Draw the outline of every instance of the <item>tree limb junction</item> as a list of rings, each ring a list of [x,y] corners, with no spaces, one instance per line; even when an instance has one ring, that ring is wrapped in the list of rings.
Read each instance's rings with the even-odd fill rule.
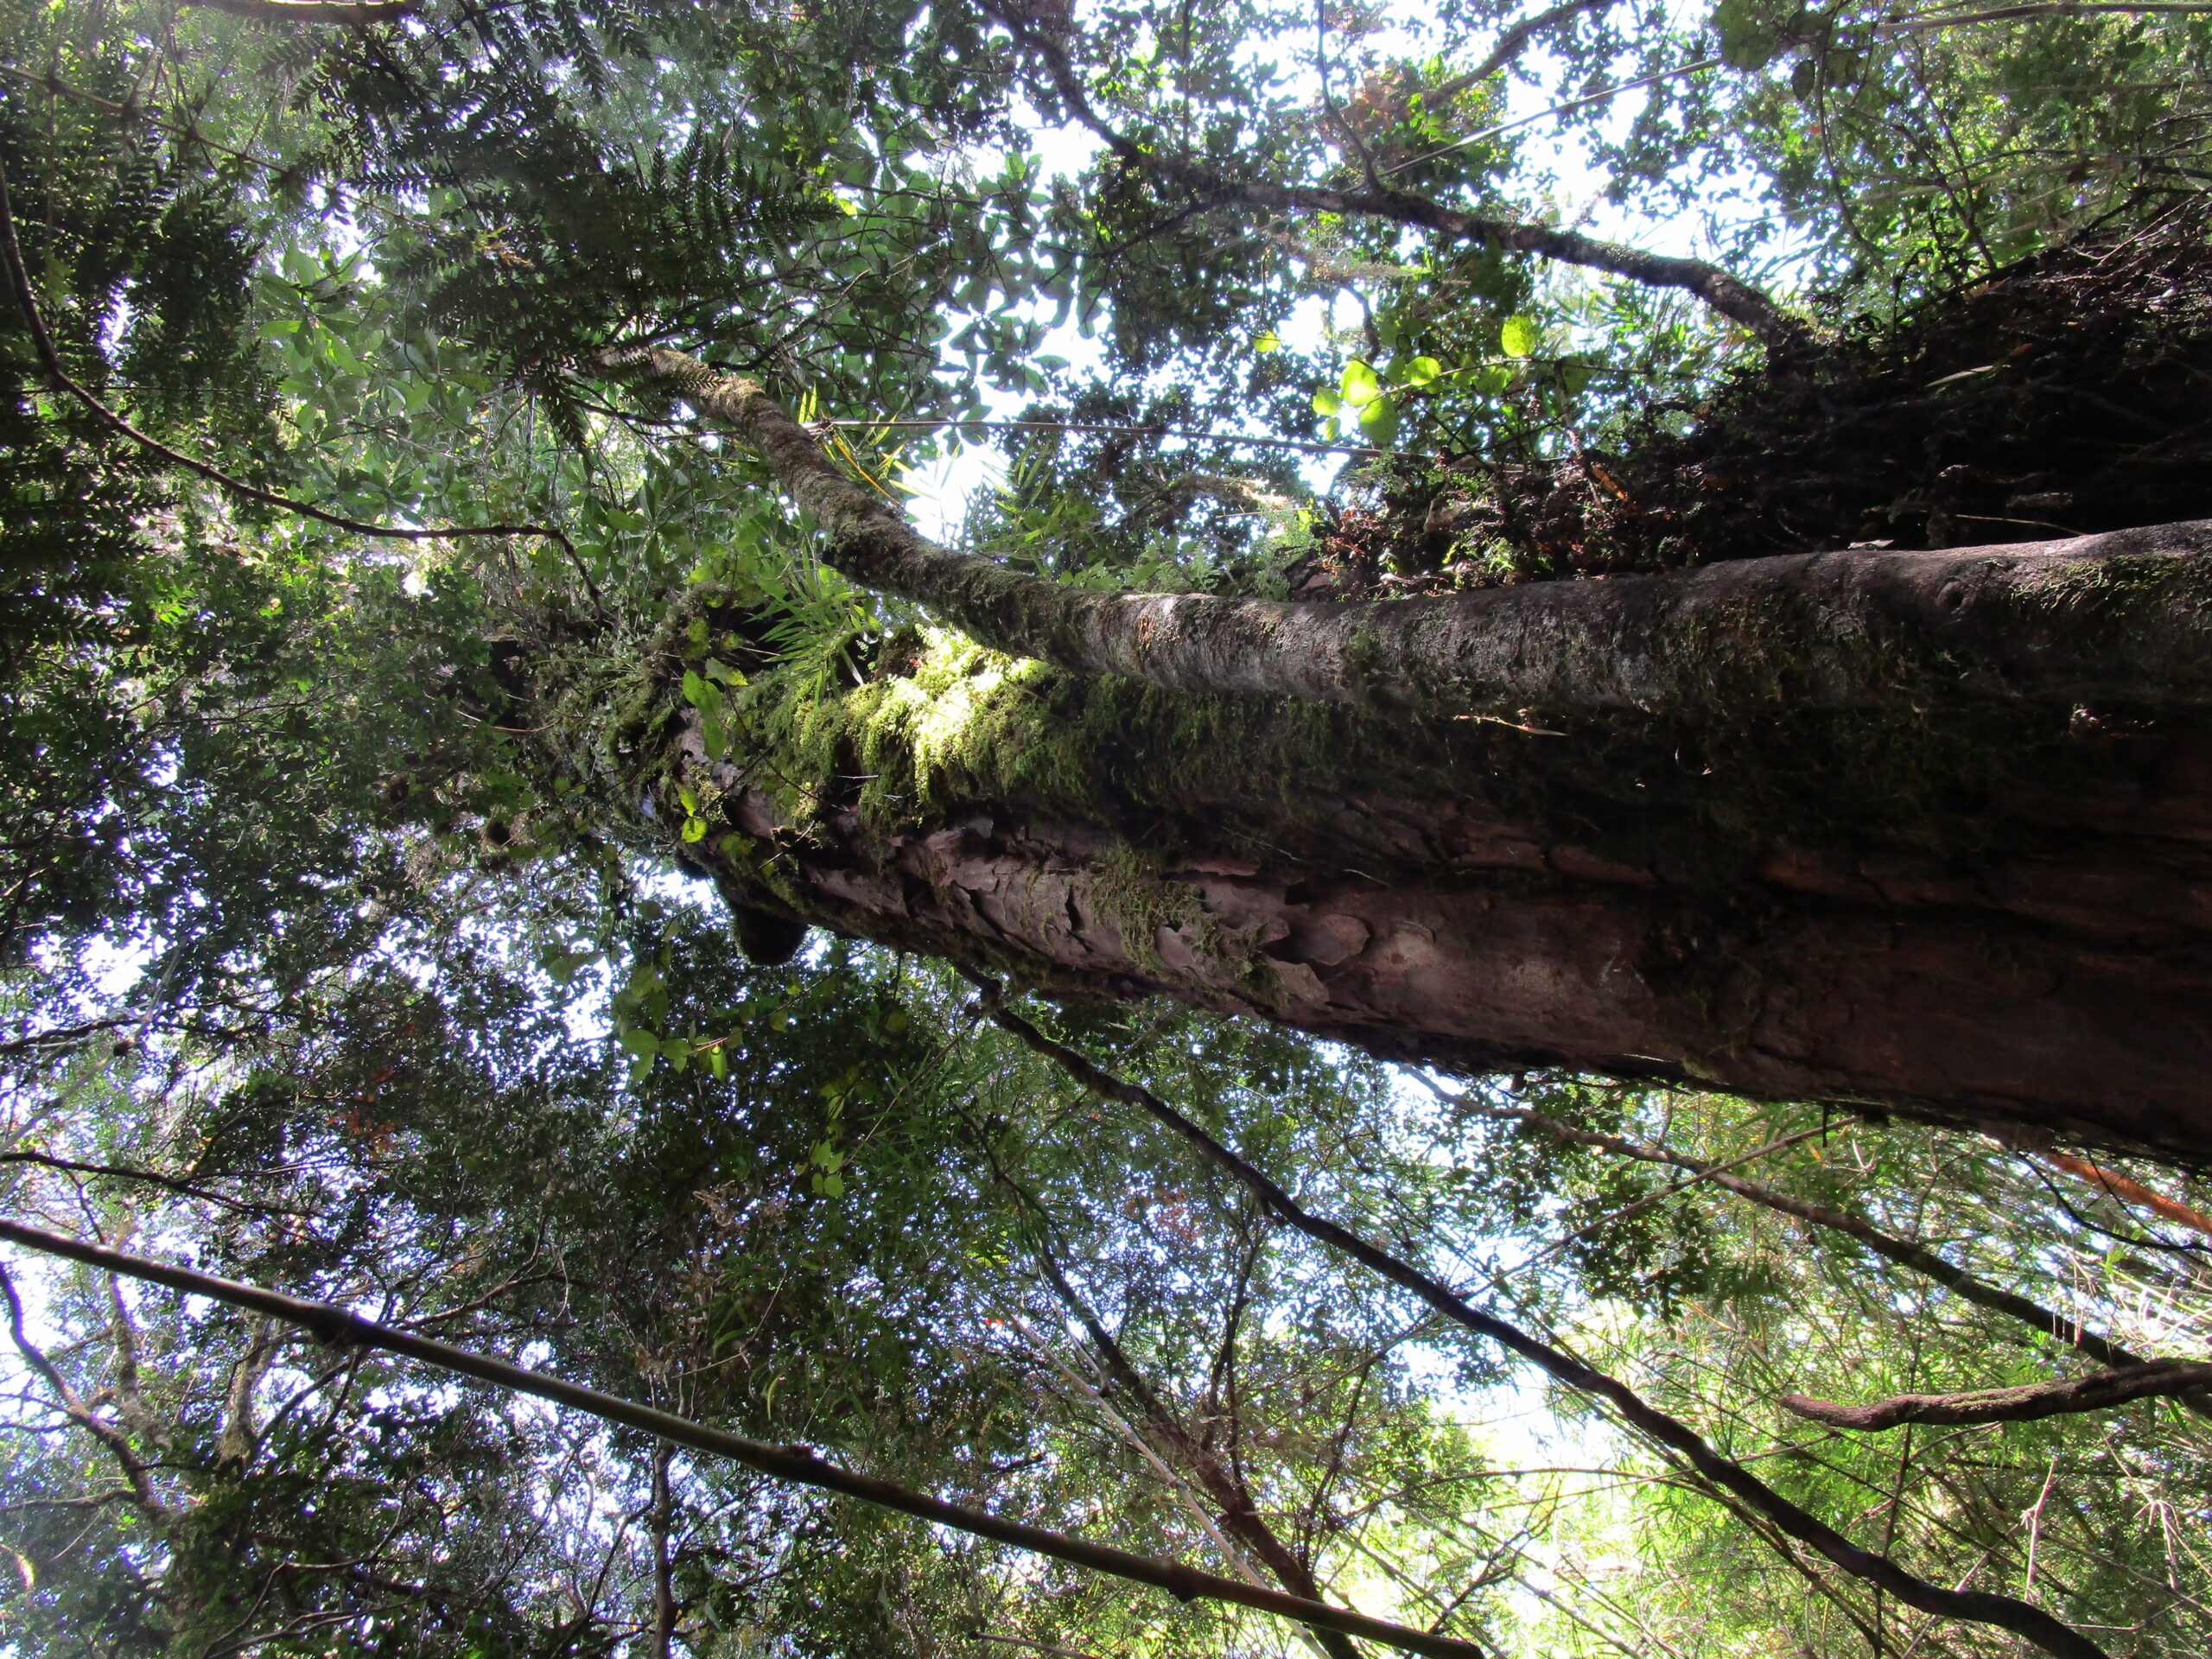
[[[1683,1456],[1700,1475],[1782,1531],[1817,1551],[1837,1567],[1923,1612],[1995,1625],[2019,1636],[2062,1659],[2102,1659],[2103,1650],[2087,1637],[2039,1609],[2010,1596],[1940,1586],[1910,1573],[1885,1556],[1865,1550],[1717,1451],[1690,1426],[1659,1410],[1620,1381],[1509,1323],[1473,1307],[1448,1287],[1341,1225],[1308,1211],[1273,1180],[1144,1086],[1123,1080],[1049,1037],[1007,1007],[996,982],[963,969],[993,1020],[1030,1048],[1052,1060],[1096,1096],[1142,1110],[1243,1185],[1280,1219],[1328,1249],[1351,1257],[1410,1293],[1448,1319],[1532,1363],[1554,1380],[1613,1407],[1629,1424]]]
[[[1274,212],[1331,213],[1382,219],[1618,275],[1648,286],[1674,288],[1691,293],[1716,312],[1740,324],[1772,349],[1802,341],[1808,329],[1762,291],[1707,261],[1656,255],[1551,226],[1470,213],[1372,180],[1365,191],[1348,191],[1231,179],[1204,163],[1147,148],[1113,127],[1097,112],[1060,41],[994,4],[982,8],[1041,60],[1053,87],[1076,119],[1094,134],[1124,163],[1189,191],[1208,205],[1240,205]],[[1532,21],[1531,29],[1552,20],[1548,15]]]

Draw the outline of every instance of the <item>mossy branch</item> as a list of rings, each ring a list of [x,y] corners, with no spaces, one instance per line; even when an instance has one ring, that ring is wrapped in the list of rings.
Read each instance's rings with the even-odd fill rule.
[[[937,544],[830,463],[814,433],[788,415],[760,384],[667,348],[643,346],[604,352],[594,366],[607,377],[645,380],[750,444],[827,536],[826,562],[858,584],[918,602],[986,645],[1085,675],[1123,674],[1173,691],[1222,692],[1406,709],[1437,717],[1516,715],[1531,709],[1657,709],[1694,718],[1739,715],[1746,701],[1807,709],[1916,712],[1947,696],[2051,704],[2117,702],[2161,708],[2212,701],[2212,523],[2171,525],[2046,543],[1902,553],[1831,552],[1742,560],[1670,575],[1532,583],[1396,601],[1287,602],[1194,594],[1104,594],[1060,584]]]
[[[1832,1427],[1864,1432],[1879,1432],[1909,1424],[1960,1426],[2028,1421],[2052,1416],[2106,1409],[2145,1397],[2198,1395],[2212,1384],[2212,1363],[2158,1360],[2057,1382],[1943,1395],[1905,1395],[1857,1408],[1790,1394],[1777,1402],[1795,1414]]]

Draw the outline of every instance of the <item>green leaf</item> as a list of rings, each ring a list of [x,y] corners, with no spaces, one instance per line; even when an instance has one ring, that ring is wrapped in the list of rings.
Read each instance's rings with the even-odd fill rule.
[[[1512,372],[1502,366],[1491,365],[1480,370],[1472,379],[1477,391],[1486,395],[1496,396],[1506,391],[1512,382]]]
[[[703,838],[709,829],[708,822],[702,817],[690,817],[684,822],[681,830],[681,839],[687,843],[696,842]]]
[[[1389,448],[1394,443],[1399,427],[1399,410],[1396,401],[1389,397],[1378,396],[1361,410],[1359,426],[1362,435],[1371,443],[1380,448]]]
[[[1401,373],[1402,383],[1409,386],[1421,386],[1427,385],[1438,378],[1444,372],[1440,362],[1433,357],[1418,356],[1405,365]]]
[[[1316,414],[1326,416],[1337,414],[1344,406],[1343,400],[1333,391],[1324,389],[1316,391],[1312,397],[1312,408]]]
[[[686,670],[682,681],[683,692],[687,701],[696,706],[702,705],[709,693],[708,682],[695,671]]]
[[[1271,329],[1258,335],[1253,342],[1253,348],[1256,353],[1265,354],[1281,350],[1283,343],[1276,333]]]
[[[1344,403],[1355,407],[1363,407],[1381,396],[1380,380],[1371,365],[1355,359],[1344,371],[1341,384],[1341,393]]]
[[[1501,348],[1504,355],[1516,359],[1524,359],[1533,354],[1538,341],[1538,331],[1535,321],[1522,315],[1507,318],[1501,329]]]

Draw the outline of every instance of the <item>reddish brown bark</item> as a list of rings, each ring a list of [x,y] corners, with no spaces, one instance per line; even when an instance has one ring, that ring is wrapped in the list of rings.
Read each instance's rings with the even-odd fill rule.
[[[1387,1055],[1473,1070],[1560,1067],[1713,1085],[1751,1096],[1883,1105],[1937,1119],[2145,1148],[2202,1162],[2212,1144],[2212,744],[2197,731],[2169,739],[2126,788],[2007,804],[2012,823],[2046,832],[2008,849],[1948,856],[1881,846],[1772,844],[1745,860],[1743,879],[1719,890],[1652,863],[1622,861],[1470,800],[1344,798],[1340,842],[1310,825],[1277,857],[1189,846],[1194,808],[1148,899],[1157,919],[1133,921],[1122,828],[1066,823],[995,802],[912,831],[871,832],[855,813],[826,814],[794,838],[772,798],[726,766],[693,767],[731,790],[722,807],[732,824],[775,849],[782,902],[810,924],[1023,976],[1048,988],[1110,996],[1163,993],[1198,1006],[1255,1014]],[[724,865],[730,890],[764,902],[751,868]],[[1376,845],[1395,845],[1400,862],[1373,880]]]

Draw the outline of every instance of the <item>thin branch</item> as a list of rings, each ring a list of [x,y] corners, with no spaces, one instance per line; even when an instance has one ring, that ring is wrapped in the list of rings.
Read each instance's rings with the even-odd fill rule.
[[[984,10],[1043,62],[1047,77],[1073,116],[1125,163],[1217,205],[1239,204],[1275,212],[1322,213],[1382,219],[1473,241],[1623,276],[1644,285],[1684,289],[1753,334],[1772,349],[1797,344],[1808,337],[1808,327],[1758,289],[1707,262],[1656,255],[1555,227],[1474,214],[1382,183],[1378,175],[1363,192],[1230,179],[1199,162],[1147,149],[1107,123],[1094,106],[1061,42],[986,0]]]
[[[1660,1147],[1647,1147],[1618,1136],[1579,1128],[1530,1109],[1485,1103],[1467,1094],[1452,1094],[1423,1077],[1430,1090],[1458,1108],[1496,1120],[1522,1122],[1556,1139],[1640,1160],[1680,1167],[1762,1206],[1847,1235],[1878,1255],[1929,1277],[1963,1300],[2010,1316],[2110,1367],[2126,1367],[2145,1363],[2145,1358],[2090,1331],[2081,1323],[1986,1281],[1954,1265],[1927,1247],[1885,1233],[1859,1216],[1795,1196],[1726,1172],[1725,1167]]]
[[[1412,1294],[1451,1320],[1526,1359],[1565,1386],[1611,1405],[1630,1425],[1685,1457],[1698,1473],[1844,1570],[1924,1612],[1994,1625],[2015,1633],[2062,1659],[2101,1659],[2103,1650],[2082,1633],[2039,1609],[2007,1595],[1946,1589],[1859,1547],[1717,1451],[1690,1426],[1654,1408],[1626,1384],[1502,1319],[1472,1307],[1447,1287],[1336,1223],[1309,1213],[1276,1183],[1145,1087],[1122,1080],[1045,1034],[1007,1007],[995,982],[963,969],[994,1021],[1027,1046],[1052,1061],[1096,1096],[1141,1109],[1247,1188],[1268,1210],[1310,1238],[1351,1258]]]
[[[1225,1601],[1438,1659],[1486,1659],[1482,1649],[1459,1641],[1052,1531],[942,1500],[828,1463],[804,1447],[774,1446],[721,1431],[559,1378],[374,1322],[335,1306],[223,1279],[2,1219],[0,1240],[262,1313],[302,1326],[328,1345],[376,1349],[535,1397],[741,1464],[776,1480],[836,1493],[950,1529],[1164,1590],[1183,1602],[1201,1599]],[[2097,1649],[2083,1645],[2069,1651],[2088,1659],[2103,1659]]]
[[[18,245],[4,172],[0,170],[0,257],[45,372],[54,389],[75,398],[100,423],[138,446],[243,498],[365,537],[416,541],[492,536],[531,536],[553,540],[575,555],[569,538],[557,528],[532,524],[501,524],[414,529],[359,521],[257,487],[158,440],[114,412],[67,372],[41,314]]]
[[[280,1205],[235,1199],[157,1172],[134,1166],[80,1161],[36,1152],[21,1150],[0,1154],[0,1165],[16,1164],[33,1166],[61,1173],[91,1175],[107,1179],[129,1179],[147,1183],[191,1198],[258,1214],[275,1213],[301,1215],[311,1213]]]
[[[1503,32],[1489,56],[1474,68],[1453,77],[1425,96],[1431,108],[1466,89],[1487,80],[1517,58],[1535,35],[1583,12],[1608,10],[1616,0],[1566,0],[1560,3],[1522,19]]]
[[[12,1339],[19,1353],[48,1384],[66,1416],[100,1443],[113,1458],[130,1486],[132,1503],[151,1517],[161,1518],[167,1510],[156,1493],[147,1467],[132,1449],[128,1435],[118,1427],[97,1415],[44,1352],[30,1341],[24,1329],[23,1310],[11,1276],[0,1267],[0,1298],[4,1298]]]
[[[2212,1363],[2157,1360],[2057,1382],[1948,1395],[1906,1395],[1856,1408],[1792,1394],[1780,1396],[1779,1403],[1796,1415],[1836,1428],[1874,1433],[1915,1423],[1944,1426],[2030,1421],[2050,1416],[2106,1409],[2144,1397],[2182,1395],[2212,1387]]]
[[[2165,1197],[2125,1175],[2063,1152],[2054,1151],[2044,1154],[2050,1163],[2103,1188],[2112,1197],[2143,1205],[2165,1219],[2212,1236],[2212,1217]]]

